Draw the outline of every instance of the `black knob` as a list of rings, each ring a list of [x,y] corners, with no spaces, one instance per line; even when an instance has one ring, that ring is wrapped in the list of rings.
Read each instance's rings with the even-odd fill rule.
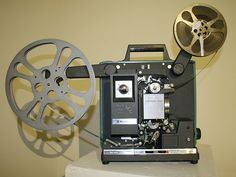
[[[116,73],[116,67],[112,65],[106,65],[104,71],[105,69],[105,74],[107,75],[111,75],[115,73]]]
[[[128,86],[124,84],[123,84],[119,86],[119,92],[122,94],[127,94],[129,90]]]
[[[180,63],[175,63],[177,64],[174,64],[173,68],[173,72],[174,74],[179,75],[183,74],[184,70],[184,66]]]
[[[197,140],[201,139],[201,129],[200,128],[196,128],[196,138]]]

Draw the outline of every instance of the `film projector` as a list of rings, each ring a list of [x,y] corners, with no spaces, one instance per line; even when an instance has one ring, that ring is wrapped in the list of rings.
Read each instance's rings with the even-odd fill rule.
[[[56,39],[44,39],[29,44],[16,55],[9,67],[6,78],[6,93],[10,107],[21,121],[38,130],[47,131],[59,130],[73,125],[83,117],[92,103],[96,88],[96,78],[100,78],[100,127],[101,159],[104,164],[117,161],[188,161],[192,163],[198,163],[199,155],[196,142],[201,136],[201,131],[196,126],[196,75],[195,62],[191,60],[191,56],[202,57],[207,56],[217,52],[222,46],[227,36],[227,28],[225,20],[221,13],[212,6],[204,4],[196,4],[184,9],[176,18],[173,29],[175,39],[181,49],[175,60],[170,59],[165,44],[141,44],[129,45],[124,59],[116,62],[103,61],[98,64],[91,65],[85,55],[80,50],[70,43]],[[158,52],[163,53],[163,60],[131,60],[129,55],[133,52]],[[15,92],[20,87],[25,87],[21,83],[16,84],[16,80],[22,80],[29,86],[28,91],[31,95],[31,99],[24,105],[20,105]],[[54,54],[34,56],[30,58],[34,50],[47,46],[56,48]],[[44,62],[43,66],[37,67],[33,64],[43,61],[46,57],[52,57],[52,62]],[[61,115],[55,118],[48,113],[48,108]],[[26,100],[26,96],[20,94],[20,100]],[[66,56],[65,51],[69,51]]]

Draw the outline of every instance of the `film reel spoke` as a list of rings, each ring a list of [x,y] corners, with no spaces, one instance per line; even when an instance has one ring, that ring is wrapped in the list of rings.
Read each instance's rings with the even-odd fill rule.
[[[194,44],[199,40],[197,37],[193,37],[193,38],[189,46],[190,50]]]
[[[193,25],[193,23],[189,21],[182,19],[182,23],[183,22],[190,27],[194,26]]]
[[[15,78],[19,78],[24,79],[30,82],[31,84],[32,82],[32,80],[33,78],[29,76],[23,74],[15,70],[11,77],[11,80]]]
[[[39,101],[35,98],[27,105],[28,106],[24,109],[23,110],[24,112],[26,117],[28,117],[28,116],[33,110],[36,105]],[[33,114],[34,118],[36,115],[37,114],[33,113],[34,115]]]
[[[26,56],[27,52],[24,56],[23,55],[20,62],[26,67],[33,73],[37,72],[36,71],[36,69],[27,61]]]
[[[211,28],[210,32],[211,30],[211,33],[223,33],[225,31],[223,29]]]
[[[10,68],[9,66],[9,77],[7,79],[10,81],[8,82],[12,82],[15,78],[19,78],[24,79],[30,82],[31,83],[32,83],[33,77],[24,73],[23,72],[18,70],[18,66],[20,65],[24,66],[28,66],[24,64],[26,62],[19,61],[21,62],[16,61],[18,62],[14,62]],[[27,70],[28,68],[30,72],[33,73],[31,70],[32,69],[27,67]]]
[[[198,19],[194,13],[193,12],[191,7],[189,10],[186,11],[189,12],[193,21],[194,22],[198,21]]]
[[[203,36],[201,36],[199,37],[200,45],[200,50],[201,56],[204,56],[204,41]]]
[[[223,18],[219,15],[217,17],[213,19],[208,22],[208,25],[211,26],[218,21],[223,21],[225,19],[221,19]]]
[[[65,69],[71,64],[74,59],[78,58],[78,55],[75,54],[73,49],[71,49],[72,51],[71,55],[68,57],[67,61],[63,64],[62,68]],[[80,57],[79,56],[79,58],[80,58]]]
[[[217,17],[213,19],[208,22],[207,23],[210,28],[210,32],[213,33],[224,33],[225,31],[225,25],[223,17],[220,15],[217,16]]]
[[[56,44],[57,49],[55,57],[52,65],[55,66],[57,66],[61,58],[62,52],[64,48],[63,46],[57,45]]]
[[[194,23],[198,20],[194,13],[193,14],[192,9],[189,9],[184,12],[184,13],[188,14],[188,16],[187,14],[185,18],[183,13],[181,17],[179,20],[183,21],[184,23],[190,27],[193,27]]]
[[[63,96],[63,100],[67,105],[68,103],[68,106],[72,108],[74,112],[75,116],[74,114],[74,117],[77,117],[81,115],[81,113],[83,117],[83,114],[82,114],[84,111],[84,107],[81,106],[77,104],[65,95]]]

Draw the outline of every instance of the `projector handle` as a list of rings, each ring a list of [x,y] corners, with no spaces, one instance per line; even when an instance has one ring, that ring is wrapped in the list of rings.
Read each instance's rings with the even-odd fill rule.
[[[166,45],[164,44],[130,44],[132,45],[128,45],[127,51],[125,57],[123,61],[130,61],[130,53],[133,52],[163,52],[163,60],[168,60],[170,59],[169,56],[168,52],[166,48]]]

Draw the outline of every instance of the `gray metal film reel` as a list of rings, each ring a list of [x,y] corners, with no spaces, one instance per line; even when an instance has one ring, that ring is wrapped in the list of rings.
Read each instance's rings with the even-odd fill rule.
[[[195,4],[186,8],[182,11],[180,13],[177,17],[174,24],[174,35],[177,42],[180,47],[187,52],[192,55],[197,56],[207,56],[217,51],[223,44],[226,38],[227,34],[227,28],[225,19],[219,11],[213,7],[209,5],[205,4]]]
[[[95,94],[95,77],[93,69],[88,60],[82,52],[77,48],[71,44],[67,42],[61,40],[55,39],[44,39],[32,43],[28,45],[19,52],[13,60],[9,66],[6,78],[6,93],[8,101],[12,109],[18,117],[25,123],[37,129],[44,130],[57,130],[62,129],[69,126],[73,124],[77,121],[85,114],[92,102]],[[81,60],[85,65],[87,69],[89,76],[90,81],[90,85],[89,89],[85,92],[75,90],[69,86],[68,82],[68,78],[66,76],[66,70],[71,63],[77,59]],[[46,124],[45,119],[44,112],[48,104],[52,104],[58,101],[63,101],[74,110],[74,116],[70,118],[66,121],[52,126]],[[27,59],[27,54],[32,50],[40,46],[49,45],[56,45],[56,52],[55,57],[52,64],[45,66],[41,68],[35,68]],[[28,104],[27,108],[20,109],[16,102],[13,92],[13,81],[17,78],[21,78],[28,81],[31,85],[33,96],[33,100]],[[70,55],[62,66],[58,65],[61,58],[62,52],[68,48],[72,51]],[[31,76],[25,75],[21,73],[17,70],[18,63],[23,65],[34,74]],[[77,104],[68,97],[67,94],[71,94],[81,98],[86,102],[83,106]],[[29,116],[35,107],[39,102],[40,104],[39,110],[37,114],[36,119],[31,119]],[[39,92],[36,87],[40,84],[43,88],[43,90]],[[55,97],[50,97],[49,93],[53,91],[55,93]]]

